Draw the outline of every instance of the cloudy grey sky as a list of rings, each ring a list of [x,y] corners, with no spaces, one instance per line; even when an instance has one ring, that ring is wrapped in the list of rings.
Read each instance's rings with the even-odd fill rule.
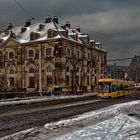
[[[18,2],[26,9],[25,13],[21,8],[16,5],[15,0],[4,0],[0,0],[0,29],[8,25],[9,22],[11,22],[15,25],[20,25],[24,24],[25,19],[29,19],[31,16],[37,18],[35,19],[43,21],[48,14],[52,16],[57,15],[60,23],[65,23],[66,21],[70,21],[72,27],[79,25],[83,31],[88,32],[92,38],[98,41],[103,42],[105,48],[108,52],[108,58],[111,59],[117,58],[132,57],[136,54],[139,54],[140,48],[139,50],[140,42],[140,0],[16,0]],[[122,63],[117,63],[120,64]]]

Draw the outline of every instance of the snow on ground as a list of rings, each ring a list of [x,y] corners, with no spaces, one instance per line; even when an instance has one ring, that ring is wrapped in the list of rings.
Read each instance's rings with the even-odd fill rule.
[[[140,105],[140,101],[132,101],[134,102],[125,103],[117,105],[113,105],[113,106],[94,111],[75,116],[75,117],[69,119],[63,120],[57,122],[51,123],[46,124],[44,127],[40,128],[36,128],[32,129],[26,133],[20,132],[16,134],[3,138],[2,140],[23,140],[21,139],[28,140],[79,140],[139,140],[140,138],[140,122],[137,118],[129,116],[126,114],[126,110],[131,112],[131,108],[135,109],[135,106],[139,106]]]
[[[95,125],[90,125],[79,130],[73,131],[72,133],[68,133],[64,134],[60,137],[49,138],[51,139],[49,140],[122,140],[135,139],[139,139],[140,137],[139,133],[140,129],[140,127],[138,125],[125,115],[120,114],[120,115],[114,117],[114,118],[100,122]]]

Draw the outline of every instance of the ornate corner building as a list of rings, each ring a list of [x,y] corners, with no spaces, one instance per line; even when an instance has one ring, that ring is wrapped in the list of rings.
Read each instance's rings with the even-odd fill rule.
[[[6,30],[0,34],[0,92],[6,93],[11,92],[37,93],[41,93],[51,91],[57,91],[57,90],[68,93],[81,91],[86,92],[91,92],[95,90],[99,79],[105,77],[106,73],[106,60],[107,52],[102,48],[102,44],[90,39],[89,35],[81,32],[79,26],[76,27],[76,29],[72,29],[70,23],[68,22],[64,25],[59,24],[57,16],[52,18],[47,17],[45,21],[46,22],[31,24],[31,21],[27,21],[24,26],[16,27],[8,26],[7,30]]]

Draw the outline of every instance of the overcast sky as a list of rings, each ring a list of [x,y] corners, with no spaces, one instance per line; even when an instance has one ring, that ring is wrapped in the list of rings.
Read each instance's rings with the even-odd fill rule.
[[[0,0],[0,29],[8,25],[9,22],[11,22],[15,25],[23,25],[25,20],[35,16],[36,20],[44,21],[46,16],[49,15],[53,16],[56,15],[59,17],[59,23],[65,23],[66,21],[70,21],[72,27],[80,26],[82,31],[88,32],[93,39],[103,43],[104,47],[108,52],[108,59],[120,58],[129,57],[133,57],[135,54],[138,55],[140,50],[139,48],[140,44],[140,0],[16,0],[18,2],[27,10],[24,11],[16,4],[14,0]],[[117,63],[120,64],[122,63]]]

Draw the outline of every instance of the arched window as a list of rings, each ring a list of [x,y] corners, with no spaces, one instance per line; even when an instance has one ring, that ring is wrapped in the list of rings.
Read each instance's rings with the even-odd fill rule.
[[[29,71],[29,73],[34,73],[36,71],[32,68],[30,68]]]
[[[70,57],[71,55],[71,49],[69,47],[67,50],[67,56]]]
[[[26,67],[27,77],[26,78],[27,82],[26,83],[28,88],[35,88],[36,86],[36,81],[37,83],[36,78],[36,71],[37,69],[35,65],[30,63],[30,65],[29,63]]]
[[[30,88],[34,88],[35,86],[35,80],[34,76],[30,76],[29,79],[29,86]]]
[[[52,84],[53,83],[52,76],[47,76],[47,84]]]
[[[14,74],[16,72],[12,69],[10,69],[9,74]]]
[[[66,84],[67,86],[71,83],[69,81],[70,77],[68,74],[66,77]]]
[[[52,72],[53,71],[52,67],[48,66],[46,70],[48,72]]]
[[[67,66],[66,70],[67,68],[67,72],[69,72],[69,66]]]
[[[15,86],[14,85],[14,77],[11,77],[9,78],[10,86],[11,87]]]
[[[78,66],[76,71],[79,72],[79,69]]]

